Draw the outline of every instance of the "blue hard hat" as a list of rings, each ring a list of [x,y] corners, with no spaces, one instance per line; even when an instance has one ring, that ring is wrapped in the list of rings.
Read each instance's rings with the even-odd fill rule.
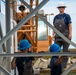
[[[32,46],[29,42],[28,40],[24,39],[25,40],[21,40],[18,47],[18,50],[22,50],[22,51],[27,49],[31,47]]]
[[[52,46],[51,44],[49,48],[50,52],[59,52],[61,49],[59,45],[57,44],[52,44]]]

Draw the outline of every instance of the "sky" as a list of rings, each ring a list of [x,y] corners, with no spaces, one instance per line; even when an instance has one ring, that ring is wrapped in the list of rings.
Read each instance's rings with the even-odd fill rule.
[[[75,44],[76,42],[76,38],[75,40],[76,36],[76,32],[75,34],[76,30],[76,9],[75,11],[76,7],[75,9],[76,5],[76,0],[49,0],[49,2],[44,5],[41,9],[42,11],[43,9],[45,14],[49,14],[54,13],[54,16],[47,17],[50,18],[48,20],[52,25],[53,23],[53,19],[55,15],[59,13],[57,8],[56,8],[58,3],[61,1],[62,1],[66,4],[67,8],[65,9],[65,13],[67,13],[71,16],[72,24],[72,33],[73,37],[72,35],[72,40]],[[3,13],[5,14],[5,10],[4,8],[3,10],[4,6],[5,5],[1,4],[2,6],[2,10],[1,8],[2,12]],[[75,48],[76,47],[70,46],[71,48]],[[51,31],[51,30],[50,29],[50,31]],[[50,34],[51,36],[51,33]]]

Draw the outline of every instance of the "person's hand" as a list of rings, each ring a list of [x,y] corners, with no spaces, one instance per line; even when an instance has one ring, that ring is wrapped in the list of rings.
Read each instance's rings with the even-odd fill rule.
[[[53,32],[52,30],[52,41],[54,41],[55,37],[54,39],[55,34],[54,30]]]
[[[16,68],[16,62],[15,64],[16,60],[16,57],[14,57],[11,63],[11,68],[12,70]]]
[[[71,40],[72,38],[72,34],[69,34],[68,39]]]

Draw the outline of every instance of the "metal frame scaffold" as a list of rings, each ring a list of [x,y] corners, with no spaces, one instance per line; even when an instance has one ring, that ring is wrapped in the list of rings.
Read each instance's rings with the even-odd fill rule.
[[[27,8],[29,8],[32,11],[23,19],[12,30],[10,30],[8,28],[9,32],[0,40],[0,47],[4,42],[8,40],[8,43],[10,42],[10,39],[9,39],[11,37],[11,35],[13,35],[24,23],[27,22],[35,13],[43,22],[46,23],[46,25],[48,25],[50,28],[52,28],[57,34],[59,34],[60,37],[62,37],[64,40],[71,44],[72,46],[76,47],[76,44],[71,41],[68,39],[61,33],[55,28],[46,20],[40,14],[37,13],[40,8],[43,7],[46,3],[49,2],[49,0],[43,0],[35,9],[31,8],[31,6],[29,5],[24,0],[20,0],[25,6],[27,6]],[[0,54],[0,57],[15,57],[16,56],[16,57],[22,56],[22,57],[25,56],[26,57],[26,56],[53,56],[54,54],[55,56],[61,56],[62,55],[62,56],[76,56],[76,53],[70,52],[70,53],[69,52],[66,52],[65,53],[63,52],[63,53],[32,53],[32,54],[26,54],[26,55],[23,54],[20,54],[18,53],[18,54],[11,54],[11,53],[8,53],[8,54]],[[66,75],[76,65],[76,62],[74,63],[69,68],[66,69],[66,71],[64,71],[61,75]],[[8,11],[6,11],[6,15],[8,15],[8,12],[10,12],[10,9],[9,9],[10,5],[7,6],[7,4],[10,4],[10,0],[7,0],[7,2],[6,2],[6,7]],[[0,70],[4,72],[4,74],[9,75],[12,74],[6,70],[2,68],[2,66],[0,66]],[[6,16],[6,19],[7,19],[6,24],[8,24],[10,26],[10,22],[9,21],[10,20],[10,15],[9,15],[9,17]],[[9,13],[9,14],[11,14]],[[8,23],[7,23],[8,22]]]

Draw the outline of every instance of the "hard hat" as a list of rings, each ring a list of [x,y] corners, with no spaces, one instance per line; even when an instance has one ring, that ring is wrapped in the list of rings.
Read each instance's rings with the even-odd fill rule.
[[[57,6],[57,8],[61,7],[65,7],[66,9],[66,6],[64,2],[59,2]]]
[[[18,50],[22,50],[22,51],[31,47],[32,46],[29,42],[28,40],[24,39],[25,40],[21,40],[19,44]]]
[[[49,48],[50,52],[59,52],[61,49],[59,45],[57,44],[52,44],[52,46],[51,44]]]

